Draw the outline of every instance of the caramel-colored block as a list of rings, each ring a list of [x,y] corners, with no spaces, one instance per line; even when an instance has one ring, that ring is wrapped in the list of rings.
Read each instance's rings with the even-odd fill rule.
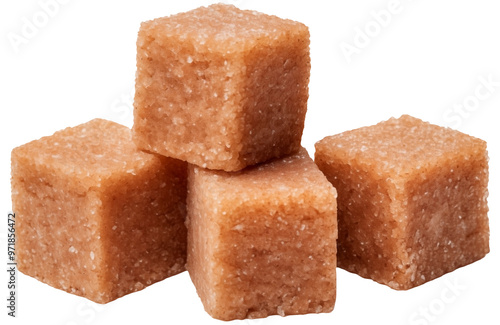
[[[42,138],[16,148],[12,152],[12,193],[13,209],[16,214],[16,257],[20,271],[52,286],[87,298],[99,303],[105,303],[183,271],[186,255],[185,201],[186,193],[186,164],[180,161],[139,151],[132,142],[130,129],[112,122],[96,119],[87,123],[60,131],[51,136]]]
[[[407,289],[417,286],[482,258],[489,252],[489,230],[487,212],[488,157],[485,142],[457,131],[430,124],[409,116],[405,115],[398,119],[392,118],[376,125],[362,128],[327,137],[317,143],[315,161],[338,191],[338,215],[339,221],[338,266],[396,289]]]
[[[212,317],[224,320],[264,317],[274,314],[284,315],[325,312],[333,311],[336,294],[336,243],[337,233],[336,210],[336,192],[308,155],[304,148],[299,153],[261,165],[250,167],[236,173],[208,170],[192,165],[188,169],[188,247],[187,268],[205,308]]]
[[[205,168],[235,171],[260,162],[294,153],[299,150],[307,106],[310,65],[308,28],[300,23],[252,11],[238,9],[230,5],[217,4],[168,17],[160,18],[142,23],[137,40],[137,66],[133,130],[134,140],[141,149],[187,161]]]

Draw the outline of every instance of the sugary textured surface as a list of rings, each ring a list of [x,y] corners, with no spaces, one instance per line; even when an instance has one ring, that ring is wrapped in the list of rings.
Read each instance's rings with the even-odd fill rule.
[[[132,292],[184,270],[186,250],[185,206],[186,192],[186,163],[176,160],[139,151],[132,142],[130,129],[109,121],[96,119],[87,123],[60,131],[51,136],[39,139],[14,149],[12,153],[12,199],[18,222],[16,230],[17,237],[16,250],[18,266],[20,271],[52,286],[87,298],[96,302],[105,303]]]
[[[484,257],[489,251],[489,230],[487,212],[488,159],[485,142],[454,130],[433,125],[406,115],[396,119],[392,118],[376,125],[346,132],[325,138],[316,144],[316,163],[339,192],[338,216],[339,220],[338,266],[396,289],[407,289],[417,286]]]
[[[212,317],[224,320],[264,317],[274,314],[282,315],[327,312],[333,310],[336,294],[336,241],[337,235],[335,190],[302,148],[298,154],[245,169],[236,173],[208,170],[192,165],[188,169],[188,247],[187,268],[206,310]]]
[[[217,4],[168,17],[160,18],[142,23],[137,40],[137,67],[133,134],[135,141],[140,148],[167,156],[177,158],[206,168],[233,171],[273,158],[294,153],[299,150],[307,106],[310,65],[308,28],[300,23],[252,11],[240,10],[233,6]]]

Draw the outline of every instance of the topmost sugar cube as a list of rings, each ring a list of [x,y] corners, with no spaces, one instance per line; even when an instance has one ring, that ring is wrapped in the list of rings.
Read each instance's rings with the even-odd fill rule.
[[[300,23],[252,11],[242,10],[230,5],[217,4],[168,17],[160,18],[142,23],[137,40],[137,67],[133,134],[135,143],[142,149],[183,160],[206,168],[233,171],[274,158],[294,153],[299,150],[307,106],[310,65],[308,28]]]

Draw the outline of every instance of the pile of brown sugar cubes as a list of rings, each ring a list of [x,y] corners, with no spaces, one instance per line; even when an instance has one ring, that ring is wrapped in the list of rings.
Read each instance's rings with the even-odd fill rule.
[[[308,28],[300,23],[226,5],[214,5],[142,23],[137,42],[137,73],[133,130],[109,121],[97,119],[20,146],[12,151],[12,199],[17,218],[17,261],[20,271],[52,286],[103,304],[187,270],[208,313],[215,318],[226,320],[332,311],[336,300],[336,261],[340,267],[396,289],[410,289],[484,257],[490,251],[487,211],[488,159],[485,141],[407,116],[321,139],[316,145],[315,163],[300,145],[307,105],[310,65]]]

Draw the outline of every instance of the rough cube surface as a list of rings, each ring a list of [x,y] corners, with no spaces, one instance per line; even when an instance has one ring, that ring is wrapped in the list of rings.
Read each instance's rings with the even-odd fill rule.
[[[97,119],[73,128],[66,129],[16,148],[12,152],[12,199],[17,221],[16,233],[17,237],[16,250],[18,266],[20,271],[52,286],[82,296],[99,303],[105,303],[184,270],[187,231],[185,227],[186,166],[184,162],[139,151],[132,141],[130,129],[112,122]]]
[[[142,23],[137,40],[137,66],[133,132],[135,141],[140,148],[167,156],[177,158],[206,168],[233,171],[273,158],[298,152],[300,145],[307,105],[310,67],[308,27],[300,23],[252,11],[240,10],[233,6],[218,4],[163,18]]]
[[[489,251],[489,230],[487,212],[488,159],[485,142],[457,131],[430,124],[409,116],[403,116],[398,119],[391,119],[373,126],[361,128],[325,138],[317,143],[315,159],[319,167],[336,188],[339,194],[338,216],[339,220],[338,266],[396,289],[407,289],[417,286],[484,257]]]
[[[187,268],[206,310],[212,317],[225,320],[264,317],[273,314],[285,315],[332,311],[336,295],[336,191],[318,169],[303,148],[298,154],[233,173],[209,170],[191,165],[188,169],[188,249]]]

